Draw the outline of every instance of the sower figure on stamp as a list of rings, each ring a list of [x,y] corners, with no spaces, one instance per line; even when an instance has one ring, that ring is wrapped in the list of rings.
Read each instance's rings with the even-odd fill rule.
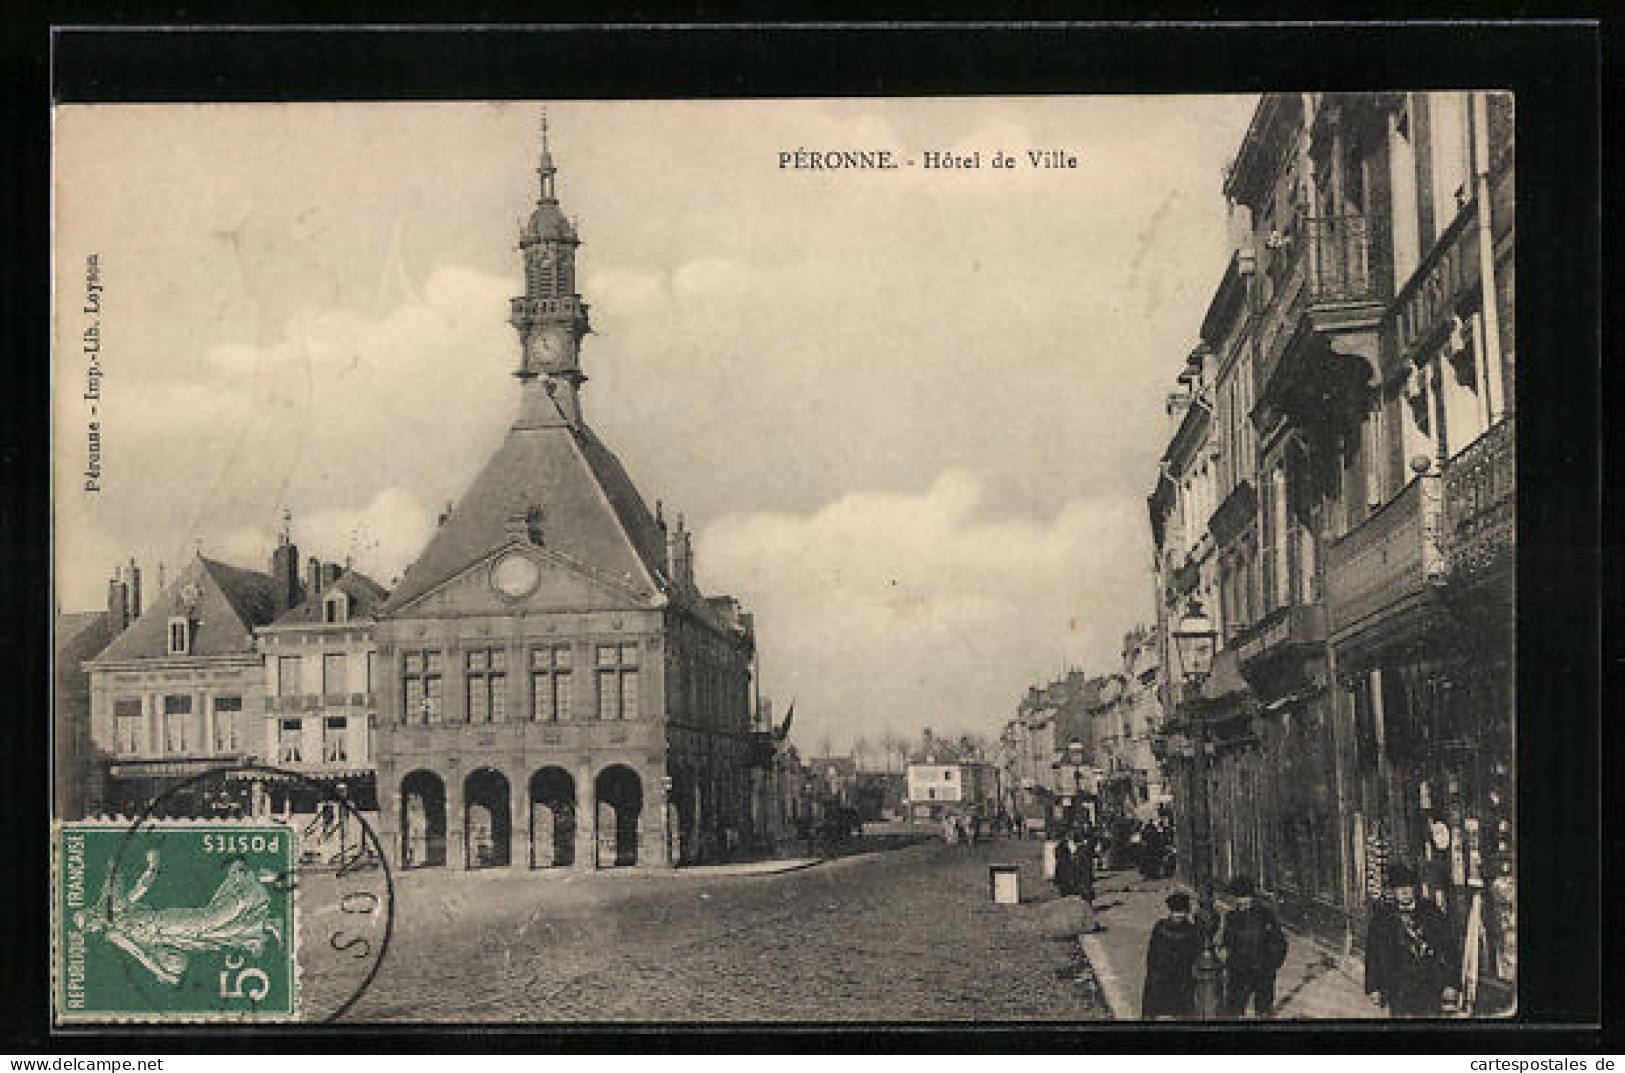
[[[1276,975],[1285,959],[1288,947],[1287,938],[1274,912],[1256,901],[1256,890],[1250,877],[1239,877],[1231,884],[1231,894],[1237,898],[1237,906],[1225,915],[1221,941],[1226,952],[1225,1017],[1236,1018],[1242,1017],[1250,998],[1257,1017],[1266,1018],[1273,1017]]]
[[[1385,1005],[1394,1017],[1437,1017],[1458,1000],[1455,985],[1459,972],[1459,958],[1448,922],[1442,912],[1431,902],[1417,898],[1416,875],[1410,866],[1401,863],[1392,869],[1389,881],[1393,901],[1378,902],[1373,908],[1367,936],[1365,990],[1375,1004]]]
[[[1183,892],[1174,892],[1165,899],[1170,914],[1155,924],[1148,945],[1146,971],[1142,997],[1141,1015],[1144,1020],[1190,1017],[1194,1012],[1194,965],[1201,952],[1202,940],[1199,928],[1190,916],[1191,897]]]
[[[238,951],[258,957],[269,943],[284,941],[279,922],[270,918],[267,886],[280,878],[269,874],[255,875],[240,858],[233,858],[208,903],[197,907],[153,908],[143,902],[160,869],[160,853],[154,848],[146,853],[146,868],[126,892],[119,889],[115,863],[110,863],[100,896],[91,909],[75,913],[74,925],[89,934],[102,934],[106,940],[128,954],[166,985],[180,986],[193,954],[223,950]]]

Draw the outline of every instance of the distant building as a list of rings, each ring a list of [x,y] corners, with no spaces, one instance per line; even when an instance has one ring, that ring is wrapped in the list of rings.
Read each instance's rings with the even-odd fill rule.
[[[856,797],[856,806],[862,819],[867,822],[903,818],[907,793],[907,777],[905,772],[861,771],[857,774]]]
[[[825,801],[845,806],[855,805],[858,781],[858,767],[855,758],[833,756],[809,758],[806,763],[817,785],[819,794]]]
[[[1121,669],[1104,680],[1096,712],[1095,761],[1101,776],[1100,792],[1102,808],[1107,814],[1148,819],[1154,816],[1157,808],[1170,802],[1164,770],[1152,747],[1163,724],[1160,700],[1160,644],[1154,627],[1138,627],[1124,635]]]
[[[1098,705],[1102,679],[1089,677],[1082,670],[1073,670],[1046,685],[1032,685],[1017,706],[1017,717],[1006,724],[1000,738],[1000,753],[1007,808],[1024,817],[1048,817],[1058,809],[1070,808],[1077,797],[1096,793],[1098,778],[1093,712]]]
[[[1000,803],[999,775],[995,765],[985,760],[963,757],[953,745],[940,739],[933,739],[927,730],[926,741],[919,752],[910,759],[905,771],[907,808],[911,819],[937,819],[947,812],[961,813],[973,810],[984,812],[996,811]]]

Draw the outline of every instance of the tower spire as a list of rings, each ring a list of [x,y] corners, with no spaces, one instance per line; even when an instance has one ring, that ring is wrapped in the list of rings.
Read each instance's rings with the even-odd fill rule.
[[[542,106],[540,122],[541,145],[538,172],[540,180],[540,201],[546,203],[556,203],[556,169],[550,151],[548,136],[548,123],[546,107]]]
[[[575,252],[580,243],[575,227],[559,206],[556,187],[556,169],[550,150],[548,122],[545,107],[540,117],[539,200],[529,219],[521,226],[518,245],[525,263],[525,295],[511,300],[510,322],[520,338],[521,358],[515,373],[522,383],[521,410],[516,427],[527,428],[581,424],[579,391],[586,378],[580,367],[579,348],[582,337],[590,330],[587,305],[576,292]]]

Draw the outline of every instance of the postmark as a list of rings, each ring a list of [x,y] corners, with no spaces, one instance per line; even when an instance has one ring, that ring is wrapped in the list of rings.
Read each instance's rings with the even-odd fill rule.
[[[315,817],[212,819],[164,818],[167,807],[185,793],[208,796],[246,779],[288,780],[319,786],[298,773],[253,764],[221,767],[177,785],[134,818],[59,824],[54,834],[53,963],[55,1012],[59,1023],[320,1023],[342,1018],[370,985],[386,953],[393,924],[393,885],[378,839],[363,815],[342,797],[327,792]]]

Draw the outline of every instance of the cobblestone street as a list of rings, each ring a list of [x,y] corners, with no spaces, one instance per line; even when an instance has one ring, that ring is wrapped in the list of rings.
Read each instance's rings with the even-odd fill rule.
[[[396,931],[389,955],[374,984],[348,1015],[358,1021],[563,1021],[1080,1020],[1107,1017],[1074,936],[1057,916],[1052,889],[1038,877],[1038,842],[998,841],[970,847],[928,843],[769,876],[697,876],[663,873],[412,872],[397,877]],[[989,902],[988,863],[1021,863],[1024,904],[1010,907]]]

